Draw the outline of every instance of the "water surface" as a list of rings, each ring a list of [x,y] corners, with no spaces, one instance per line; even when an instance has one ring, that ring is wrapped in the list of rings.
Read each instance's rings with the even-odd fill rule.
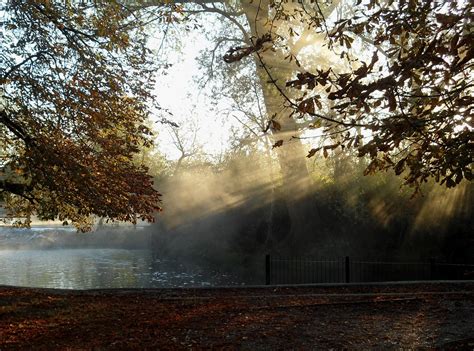
[[[171,261],[156,259],[149,250],[101,249],[53,249],[51,250],[0,250],[0,285],[71,289],[114,288],[148,288],[171,287],[229,285],[236,285],[232,278],[222,273],[211,272],[196,266],[190,266]]]

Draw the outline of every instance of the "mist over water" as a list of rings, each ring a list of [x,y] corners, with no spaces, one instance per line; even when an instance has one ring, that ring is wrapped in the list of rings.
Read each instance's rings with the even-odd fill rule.
[[[0,285],[69,289],[130,288],[152,288],[197,287],[232,285],[240,285],[244,283],[238,277],[203,266],[179,261],[172,258],[159,258],[150,247],[150,234],[143,228],[134,229],[129,226],[124,228],[105,228],[92,233],[79,233],[59,227],[55,228],[38,227],[30,229],[8,228],[0,228]]]
[[[363,167],[352,160],[327,160],[310,171],[312,182],[309,186],[285,185],[275,165],[273,171],[262,154],[235,158],[221,169],[206,166],[190,168],[158,185],[163,195],[164,212],[157,216],[157,223],[148,228],[152,233],[152,247],[161,257],[174,257],[185,262],[203,262],[243,276],[246,281],[263,281],[263,258],[265,254],[335,257],[349,256],[363,258],[426,261],[432,258],[448,261],[468,262],[472,260],[473,238],[472,206],[474,197],[471,184],[461,184],[453,191],[428,183],[423,189],[424,195],[411,199],[412,188],[400,186],[403,180],[389,173],[382,173],[375,176],[362,176]],[[303,223],[295,230],[297,219]]]
[[[73,229],[55,228],[14,229],[4,227],[0,229],[0,284],[76,289],[99,288],[147,288],[262,284],[265,280],[265,254],[294,256],[374,258],[384,260],[428,261],[431,257],[441,261],[468,262],[473,260],[472,184],[462,184],[450,192],[436,186],[427,187],[424,196],[410,200],[410,191],[400,191],[400,180],[388,174],[364,178],[356,171],[346,170],[346,175],[333,182],[330,165],[311,172],[312,182],[307,188],[297,185],[285,188],[282,178],[259,154],[236,158],[226,163],[225,168],[207,164],[189,165],[180,172],[159,182],[156,187],[163,193],[163,212],[157,215],[156,223],[142,227],[124,226],[105,226],[90,233],[76,233]],[[295,220],[302,220],[302,231],[295,233]],[[295,219],[295,207],[303,214]]]

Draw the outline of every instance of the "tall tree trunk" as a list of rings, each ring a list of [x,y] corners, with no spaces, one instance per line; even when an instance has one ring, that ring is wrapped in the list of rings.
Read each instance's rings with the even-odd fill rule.
[[[292,65],[285,65],[284,52],[268,50],[260,54],[268,72],[263,68],[260,61],[256,58],[256,73],[260,81],[268,116],[275,116],[274,118],[281,126],[280,130],[273,130],[271,138],[273,143],[283,139],[282,146],[275,148],[277,155],[283,179],[283,193],[286,201],[291,222],[291,227],[288,238],[292,245],[293,250],[300,251],[305,245],[305,241],[311,236],[315,235],[321,222],[315,204],[306,196],[313,187],[306,163],[306,157],[307,151],[298,138],[301,135],[294,117],[290,117],[291,109],[285,106],[286,100],[277,87],[269,81],[273,79],[281,90],[285,90],[285,82],[289,80],[294,71]],[[268,26],[270,22],[268,14],[269,0],[256,1],[244,0],[242,6],[251,30],[251,37],[258,38],[269,32]]]

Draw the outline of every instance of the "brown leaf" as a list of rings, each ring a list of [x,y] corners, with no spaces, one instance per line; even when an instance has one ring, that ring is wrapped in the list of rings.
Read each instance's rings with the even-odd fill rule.
[[[318,100],[320,99],[314,98],[314,102],[318,108],[318,109],[322,109],[322,105],[320,101]]]
[[[309,151],[307,156],[305,157],[309,158],[313,157],[321,148],[314,148]]]
[[[387,91],[387,93],[386,95],[388,99],[389,106],[389,110],[392,111],[396,110],[396,100],[394,95],[392,91]]]
[[[281,124],[278,122],[274,120],[271,120],[271,126],[273,130],[280,131],[281,129]]]
[[[456,186],[456,185],[455,181],[451,178],[446,178],[446,184],[447,188],[451,188]]]
[[[279,140],[273,144],[272,149],[276,148],[277,147],[281,147],[283,144],[283,140]]]
[[[403,171],[405,168],[405,164],[406,158],[404,158],[397,162],[397,163],[394,168],[395,172],[396,175],[400,175]]]
[[[304,100],[298,105],[298,110],[299,112],[304,113],[314,114],[315,110],[314,103],[314,99],[312,98]]]

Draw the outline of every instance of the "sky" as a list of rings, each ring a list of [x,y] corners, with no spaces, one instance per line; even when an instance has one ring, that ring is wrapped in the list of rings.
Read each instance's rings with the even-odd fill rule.
[[[168,62],[172,63],[172,67],[167,70],[167,74],[158,76],[155,91],[159,105],[173,114],[170,116],[163,116],[178,124],[181,132],[185,134],[192,134],[192,130],[197,128],[197,141],[202,147],[204,153],[215,156],[226,150],[230,135],[229,131],[232,121],[226,122],[223,117],[218,115],[216,111],[224,108],[226,104],[222,101],[218,102],[216,107],[212,106],[211,99],[207,94],[207,89],[200,89],[194,78],[200,76],[199,65],[196,60],[201,50],[210,49],[211,43],[206,39],[205,34],[195,31],[181,39],[182,46],[180,51],[168,50],[164,54]],[[156,122],[156,129],[158,136],[156,142],[159,150],[169,159],[177,159],[180,155],[168,131],[169,127]],[[155,121],[161,119],[161,116],[155,116]]]
[[[164,117],[179,125],[180,134],[192,135],[192,128],[197,129],[197,143],[201,145],[204,153],[212,157],[216,157],[226,151],[229,146],[230,132],[231,127],[240,127],[235,120],[218,111],[229,109],[230,104],[223,100],[215,101],[209,91],[211,89],[201,89],[195,81],[196,76],[201,78],[203,73],[199,71],[199,65],[196,59],[202,51],[210,52],[215,44],[211,39],[207,39],[205,31],[197,29],[187,33],[181,31],[178,36],[174,33],[168,35],[168,39],[175,40],[171,44],[163,45],[165,49],[161,50],[158,55],[159,59],[171,63],[172,67],[167,70],[167,74],[157,76],[156,91],[157,101],[162,108],[171,112],[173,116],[163,115],[155,115],[155,122]],[[171,160],[177,160],[180,156],[180,152],[174,144],[169,132],[169,126],[156,123],[157,138],[156,143],[158,150]],[[322,64],[329,64],[334,57],[328,55],[328,51],[321,47],[322,42],[317,40],[306,49],[310,61],[324,59]],[[320,143],[321,129],[307,130],[303,135],[306,144],[314,146]],[[150,45],[152,49],[160,48],[162,42],[160,34],[157,30],[156,38],[152,40]],[[218,22],[211,18],[206,18],[205,25],[218,26]],[[225,64],[221,58],[217,58],[216,65]],[[315,57],[312,52],[319,53]],[[175,46],[180,49],[173,48]]]
[[[202,90],[195,81],[196,77],[203,78],[196,59],[202,51],[211,52],[215,44],[212,39],[206,38],[205,30],[193,30],[189,32],[180,31],[178,35],[176,33],[168,34],[168,39],[175,41],[162,46],[162,35],[159,28],[149,46],[153,49],[164,47],[158,54],[159,59],[172,64],[172,67],[167,70],[167,74],[157,76],[156,91],[157,101],[162,108],[171,112],[173,116],[163,115],[154,116],[156,121],[164,117],[179,125],[180,133],[192,135],[193,126],[197,126],[197,143],[201,145],[204,153],[212,157],[216,157],[226,151],[229,146],[230,132],[231,127],[241,127],[235,119],[226,117],[227,113],[220,113],[218,111],[229,110],[230,104],[223,100],[215,101],[207,88]],[[169,132],[169,126],[156,123],[157,138],[155,143],[159,151],[164,154],[167,159],[176,160],[180,157],[180,153],[174,144]],[[304,133],[305,143],[314,145],[320,143],[321,130],[309,130]],[[219,20],[209,15],[205,20],[201,19],[206,26],[219,26]],[[315,42],[306,50],[321,52],[321,42]],[[216,60],[216,65],[225,64],[219,56]],[[311,60],[315,58],[309,55]]]

